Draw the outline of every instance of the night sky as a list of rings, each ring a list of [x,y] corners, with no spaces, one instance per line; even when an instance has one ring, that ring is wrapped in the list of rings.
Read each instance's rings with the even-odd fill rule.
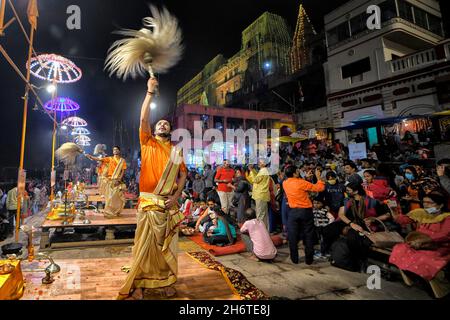
[[[39,53],[54,53],[62,55],[74,61],[83,71],[83,78],[78,83],[59,86],[59,96],[67,96],[80,103],[81,109],[77,114],[89,122],[89,129],[93,132],[93,145],[104,142],[111,151],[114,119],[122,119],[127,122],[133,120],[137,122],[142,101],[146,91],[146,80],[128,80],[125,84],[120,80],[108,77],[103,70],[106,53],[113,41],[119,38],[111,33],[118,28],[141,28],[141,18],[149,15],[148,1],[133,0],[39,0],[39,8],[40,14],[35,44],[35,50]],[[157,112],[153,112],[153,117],[161,117],[175,106],[177,90],[201,70],[203,66],[219,53],[228,58],[235,54],[240,48],[242,31],[264,12],[268,11],[283,16],[293,31],[295,27],[300,1],[294,0],[263,0],[191,1],[167,0],[151,2],[159,5],[163,3],[179,20],[184,36],[185,52],[183,60],[167,74],[160,76],[160,86],[161,98]],[[21,97],[24,92],[24,84],[4,59],[0,56],[0,107],[2,111],[0,118],[0,168],[18,166],[23,103]],[[35,100],[31,99],[30,103],[25,160],[25,169],[49,167],[51,154],[51,137],[52,123],[49,117],[42,112],[31,110]],[[28,48],[18,24],[14,23],[6,32],[6,37],[0,37],[0,42],[19,66],[24,74]],[[323,15],[347,0],[302,0],[304,5],[316,29],[320,31],[323,27]],[[74,4],[80,6],[82,13],[82,30],[71,30],[66,29],[67,7]],[[28,0],[13,0],[28,32],[30,27],[25,16]],[[42,100],[47,101],[51,96],[43,89],[40,94]],[[38,86],[43,86],[44,82],[32,78],[32,82]],[[7,10],[7,21],[13,14]]]

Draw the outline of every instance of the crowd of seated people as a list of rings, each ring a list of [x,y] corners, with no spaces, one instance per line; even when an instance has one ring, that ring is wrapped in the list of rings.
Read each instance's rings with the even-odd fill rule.
[[[447,269],[450,256],[449,199],[450,163],[449,159],[442,159],[433,167],[416,159],[394,164],[381,161],[374,150],[369,151],[371,158],[354,161],[349,160],[345,148],[338,142],[312,149],[296,145],[281,148],[281,168],[267,174],[270,163],[260,160],[258,165],[238,166],[228,165],[226,183],[232,198],[221,195],[214,178],[219,167],[210,166],[204,170],[191,170],[192,181],[202,179],[213,185],[207,188],[197,181],[196,192],[188,187],[181,203],[186,218],[182,232],[187,235],[201,232],[205,243],[224,246],[233,244],[241,238],[252,258],[259,261],[276,261],[277,251],[270,237],[276,234],[290,245],[291,263],[297,264],[303,261],[294,255],[298,248],[292,242],[302,241],[307,252],[304,261],[308,264],[327,259],[335,266],[353,271],[366,272],[369,258],[374,247],[371,235],[381,231],[396,232],[404,238],[404,242],[386,248],[391,254],[389,261],[401,270],[404,279],[420,277],[441,288],[444,293],[448,279]],[[314,244],[314,259],[311,258],[311,244]],[[234,171],[234,176],[228,175],[230,166]],[[425,243],[418,244],[417,235]]]

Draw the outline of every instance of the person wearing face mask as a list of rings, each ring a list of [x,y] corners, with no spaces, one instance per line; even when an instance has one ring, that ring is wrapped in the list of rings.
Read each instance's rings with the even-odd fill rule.
[[[404,206],[406,208],[405,212],[420,208],[420,198],[422,198],[425,192],[420,188],[420,184],[418,182],[418,175],[416,170],[413,166],[409,166],[405,168],[404,176],[406,180],[401,190],[403,191],[404,195],[401,200],[405,203]]]
[[[325,201],[325,205],[329,208],[329,210],[333,215],[336,218],[338,214],[339,210],[343,203],[345,196],[345,188],[344,184],[339,182],[336,173],[331,171],[326,174],[326,181],[325,190],[323,193]]]
[[[393,249],[389,262],[397,266],[401,271],[402,277],[406,284],[410,286],[414,284],[414,275],[419,276],[424,279],[428,280],[434,293],[437,298],[441,298],[450,293],[450,282],[445,277],[443,270],[447,265],[450,260],[450,214],[446,207],[447,199],[442,193],[436,192],[432,192],[423,197],[423,208],[413,210],[406,215],[399,215],[394,213],[394,217],[397,222],[404,225],[411,225],[414,230],[405,238],[405,243],[397,244]]]
[[[349,197],[345,199],[343,204],[339,210],[339,220],[323,228],[324,249],[327,250],[331,247],[332,257],[334,256],[333,251],[338,251],[333,249],[335,242],[340,242],[339,246],[346,246],[346,251],[350,253],[345,259],[345,267],[339,264],[333,264],[352,271],[365,270],[369,249],[372,243],[364,233],[376,231],[372,226],[370,218],[375,217],[383,221],[390,219],[391,215],[388,208],[384,206],[378,201],[372,198],[366,196],[365,192],[361,184],[351,183],[346,186],[346,191]],[[336,261],[341,259],[335,256]],[[343,240],[339,239],[343,236]]]

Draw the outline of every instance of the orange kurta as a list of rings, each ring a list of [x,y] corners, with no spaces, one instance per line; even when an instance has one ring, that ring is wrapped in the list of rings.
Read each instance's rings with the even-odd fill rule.
[[[169,159],[172,145],[170,141],[164,142],[157,140],[151,133],[147,133],[140,130],[141,154],[141,163],[140,186],[140,192],[153,193],[158,183],[162,176]],[[179,168],[183,172],[187,172],[187,171],[184,161]]]
[[[107,169],[108,167],[107,177],[110,178],[111,178],[115,171],[118,164],[120,160],[113,157],[106,157],[101,160],[104,166],[106,164],[108,165]],[[127,168],[126,162],[124,160],[122,170],[126,170]]]
[[[104,169],[105,171],[107,167],[107,163],[101,162],[97,167],[97,171],[98,175],[102,175],[104,171]]]

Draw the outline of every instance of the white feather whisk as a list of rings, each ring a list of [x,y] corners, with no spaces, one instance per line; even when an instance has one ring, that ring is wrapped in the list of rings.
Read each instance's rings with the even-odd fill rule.
[[[106,153],[106,150],[107,148],[105,144],[97,144],[94,149],[94,153],[92,154],[97,155],[98,155]]]
[[[55,154],[58,159],[68,166],[75,164],[76,158],[79,154],[84,154],[84,152],[82,148],[78,145],[74,143],[70,142],[66,143],[64,143],[60,148],[56,150]]]
[[[111,77],[114,73],[125,81],[128,77],[135,78],[139,76],[144,76],[148,71],[153,78],[155,73],[165,73],[172,67],[180,61],[183,51],[182,38],[182,34],[178,24],[178,20],[164,7],[161,11],[151,4],[150,9],[153,17],[148,17],[143,19],[144,28],[140,30],[123,29],[115,32],[117,34],[128,37],[114,42],[108,52],[105,64],[105,70],[108,70]]]

